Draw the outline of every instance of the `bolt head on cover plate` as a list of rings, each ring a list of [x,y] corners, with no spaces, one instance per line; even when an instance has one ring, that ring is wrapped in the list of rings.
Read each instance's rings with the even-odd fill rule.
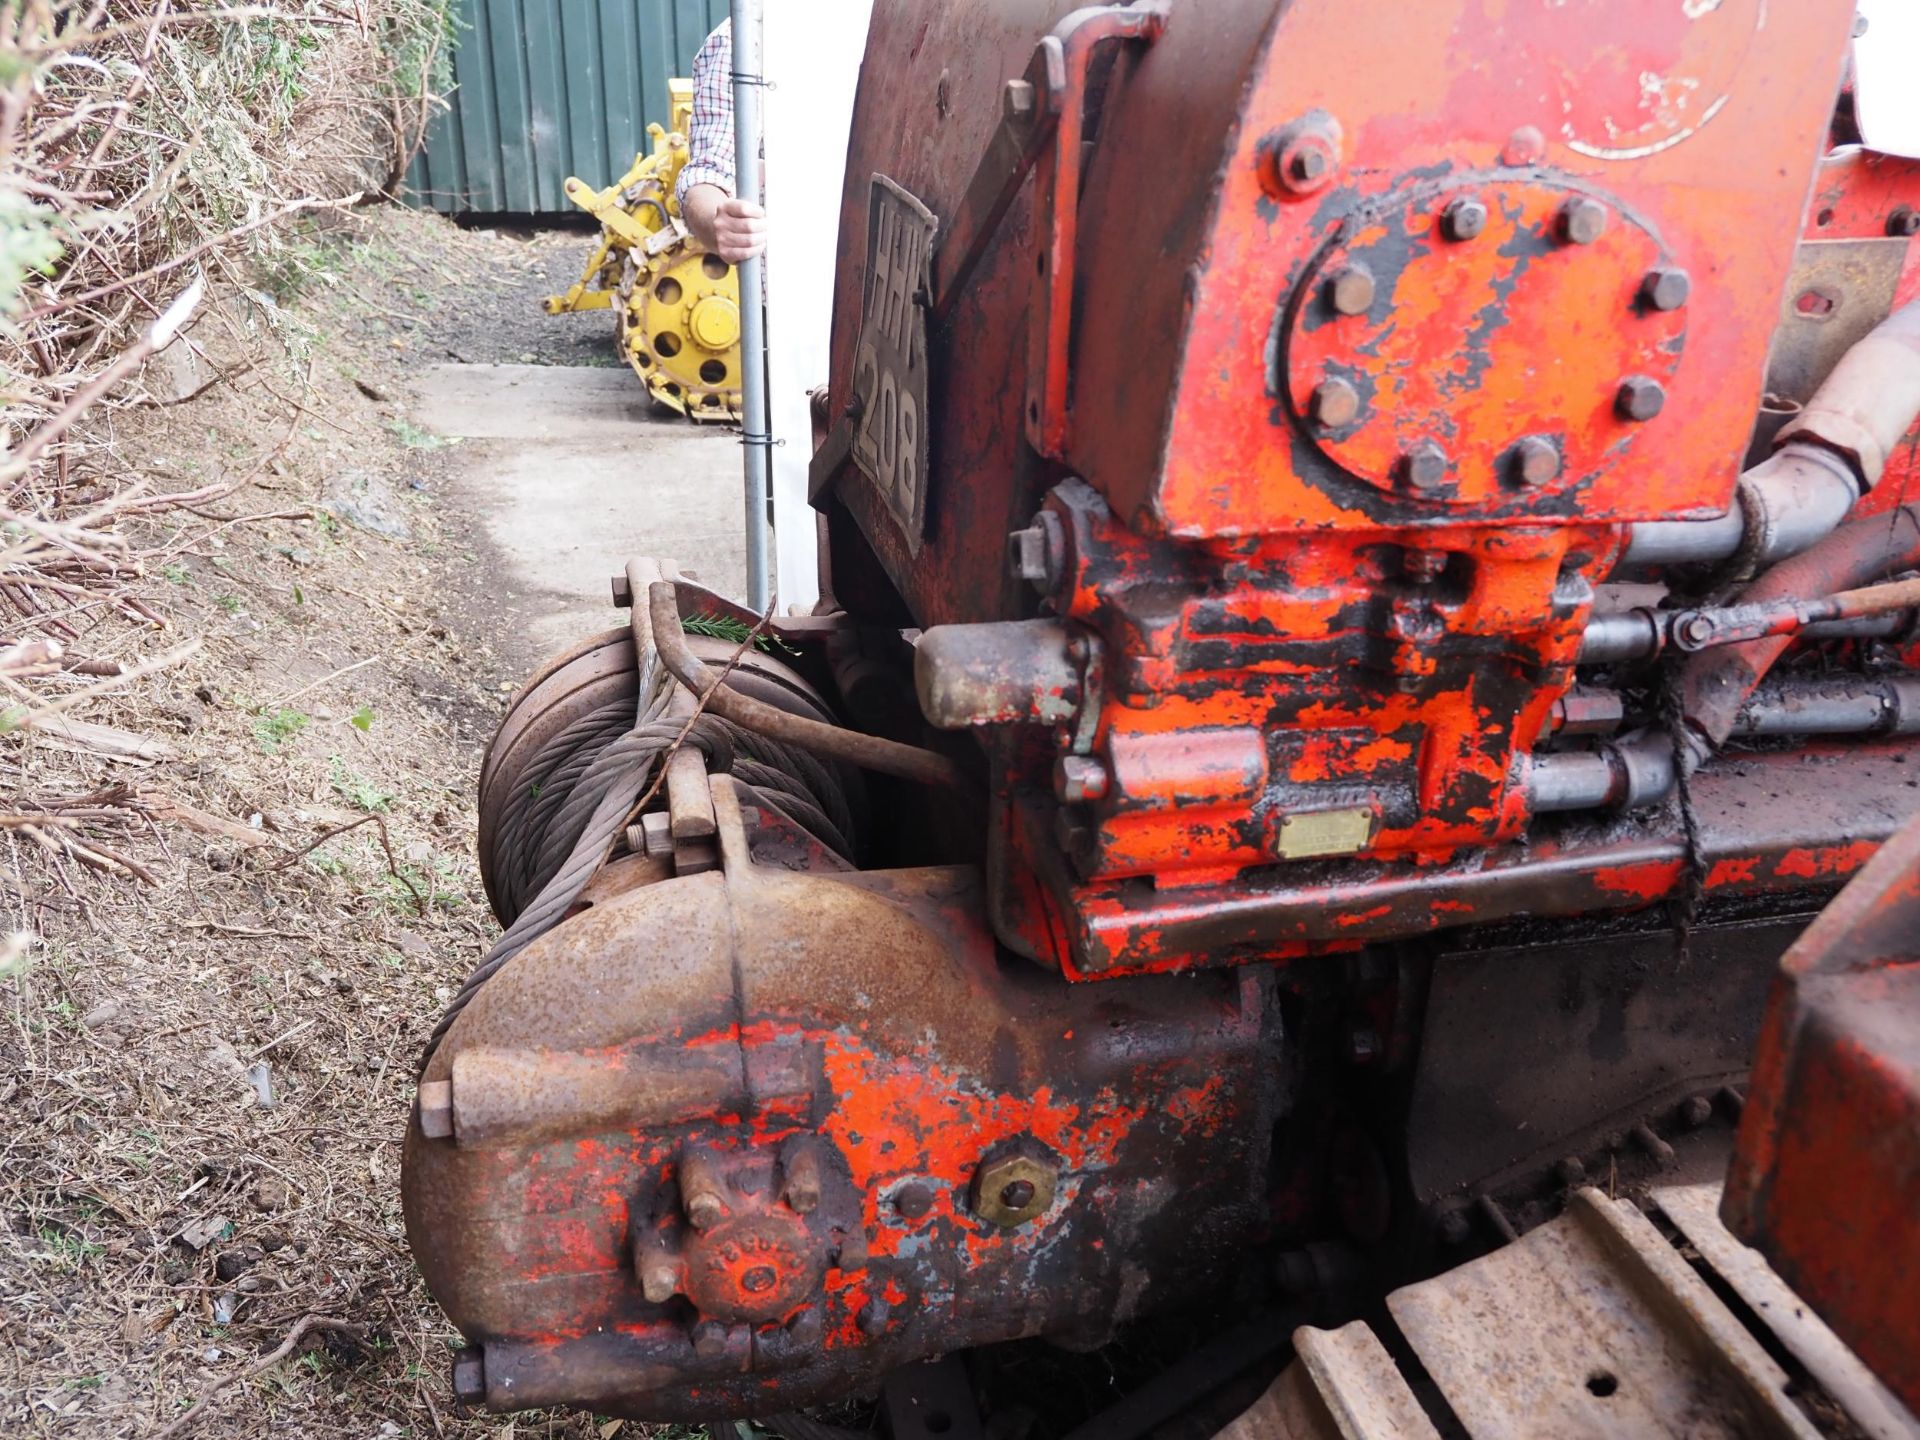
[[[971,1200],[972,1209],[979,1218],[1005,1229],[1017,1228],[1045,1212],[1052,1205],[1057,1189],[1057,1169],[1050,1164],[1026,1155],[1015,1154],[984,1162],[975,1174]]]
[[[1377,286],[1373,274],[1362,265],[1348,265],[1335,272],[1330,279],[1327,291],[1329,303],[1338,314],[1352,317],[1365,314],[1373,306],[1377,293]]]
[[[1587,197],[1574,197],[1563,204],[1558,217],[1558,232],[1561,239],[1569,244],[1590,245],[1595,243],[1605,234],[1609,218],[1607,208],[1599,202]]]
[[[1622,418],[1637,422],[1647,422],[1657,417],[1664,408],[1666,400],[1665,388],[1657,381],[1647,376],[1631,376],[1622,382],[1616,400],[1616,408]]]
[[[1559,447],[1551,440],[1542,436],[1527,436],[1518,442],[1514,451],[1515,473],[1521,483],[1528,486],[1541,486],[1549,483],[1560,475],[1563,463]]]
[[[1310,419],[1317,425],[1326,429],[1340,429],[1352,424],[1358,419],[1361,408],[1361,399],[1355,387],[1346,380],[1335,378],[1324,381],[1316,387],[1312,395],[1309,410]]]
[[[1485,231],[1490,214],[1484,202],[1474,197],[1460,197],[1449,203],[1442,214],[1442,232],[1449,240],[1460,242],[1474,239]]]
[[[1641,297],[1648,306],[1657,311],[1668,312],[1679,310],[1689,301],[1692,282],[1687,271],[1677,266],[1659,266],[1648,273],[1642,284]]]
[[[1426,440],[1411,447],[1404,460],[1405,475],[1408,483],[1417,490],[1432,490],[1446,483],[1451,467],[1447,453],[1436,441]]]

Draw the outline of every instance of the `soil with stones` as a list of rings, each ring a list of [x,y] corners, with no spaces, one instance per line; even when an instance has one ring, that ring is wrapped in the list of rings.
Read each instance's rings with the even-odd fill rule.
[[[434,217],[376,208],[310,249],[301,293],[279,296],[271,338],[255,312],[216,308],[193,329],[194,363],[236,376],[197,397],[120,413],[116,457],[170,491],[258,469],[259,479],[202,513],[170,512],[139,538],[165,552],[137,593],[169,627],[206,641],[192,661],[83,706],[74,739],[0,736],[0,809],[69,805],[76,828],[121,861],[86,870],[23,827],[0,827],[0,929],[24,936],[0,948],[0,1343],[0,1426],[8,1436],[498,1440],[532,1436],[606,1440],[641,1429],[583,1416],[474,1417],[456,1411],[446,1387],[454,1331],[426,1294],[405,1245],[398,1188],[400,1140],[421,1042],[495,930],[474,870],[472,790],[481,751],[517,678],[451,578],[475,567],[469,519],[450,508],[442,478],[448,446],[409,417],[408,371],[445,360],[612,358],[602,317],[549,320],[536,301],[578,274],[590,238],[466,232]],[[260,1363],[315,1316],[282,1360]]]

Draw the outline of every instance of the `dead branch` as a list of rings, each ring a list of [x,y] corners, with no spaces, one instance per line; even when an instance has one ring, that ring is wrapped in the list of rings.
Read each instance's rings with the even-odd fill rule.
[[[154,1440],[172,1440],[183,1433],[221,1393],[235,1385],[249,1381],[288,1358],[307,1335],[316,1330],[329,1330],[364,1338],[367,1332],[364,1326],[336,1318],[309,1314],[300,1319],[276,1348],[243,1370],[208,1382],[188,1409],[154,1436]]]

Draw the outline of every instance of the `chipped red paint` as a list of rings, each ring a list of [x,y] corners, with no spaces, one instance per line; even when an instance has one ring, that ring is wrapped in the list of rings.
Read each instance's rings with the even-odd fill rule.
[[[1259,1187],[1274,1117],[1271,982],[1265,974],[1215,975],[1173,997],[1140,986],[1067,987],[1038,974],[1009,985],[986,926],[977,877],[960,870],[809,877],[729,863],[728,873],[634,889],[571,919],[516,958],[457,1020],[426,1074],[451,1083],[456,1139],[408,1138],[406,1192],[409,1235],[436,1297],[485,1357],[489,1403],[502,1410],[562,1401],[649,1420],[780,1410],[874,1381],[890,1367],[957,1347],[1043,1333],[1088,1341],[1142,1305],[1202,1290],[1268,1222]],[[1050,1203],[1011,1227],[976,1214],[975,1178],[1010,1155],[1041,1165],[1054,1186]],[[462,1076],[534,1032],[543,1038],[530,1078],[541,1105],[462,1090]],[[609,1061],[638,1085],[627,1116],[593,1110],[597,1089],[568,1090],[578,1056]],[[717,1095],[705,1081],[723,1056],[735,1080]],[[808,916],[808,944],[795,944],[786,922]],[[644,936],[646,963],[624,962]],[[565,1124],[574,1095],[590,1106]]]

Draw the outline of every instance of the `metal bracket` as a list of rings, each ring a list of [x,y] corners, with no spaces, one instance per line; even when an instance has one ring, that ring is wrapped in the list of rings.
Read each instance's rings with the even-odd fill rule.
[[[1003,116],[934,256],[930,327],[937,327],[950,312],[1030,172],[1036,174],[1037,267],[1044,291],[1031,313],[1026,423],[1029,441],[1044,456],[1062,458],[1069,432],[1069,348],[1077,257],[1078,208],[1086,151],[1088,81],[1095,58],[1109,44],[1155,41],[1164,31],[1171,0],[1136,0],[1130,5],[1086,7],[1069,14],[1037,48],[1024,76],[1008,82],[1003,92]]]

